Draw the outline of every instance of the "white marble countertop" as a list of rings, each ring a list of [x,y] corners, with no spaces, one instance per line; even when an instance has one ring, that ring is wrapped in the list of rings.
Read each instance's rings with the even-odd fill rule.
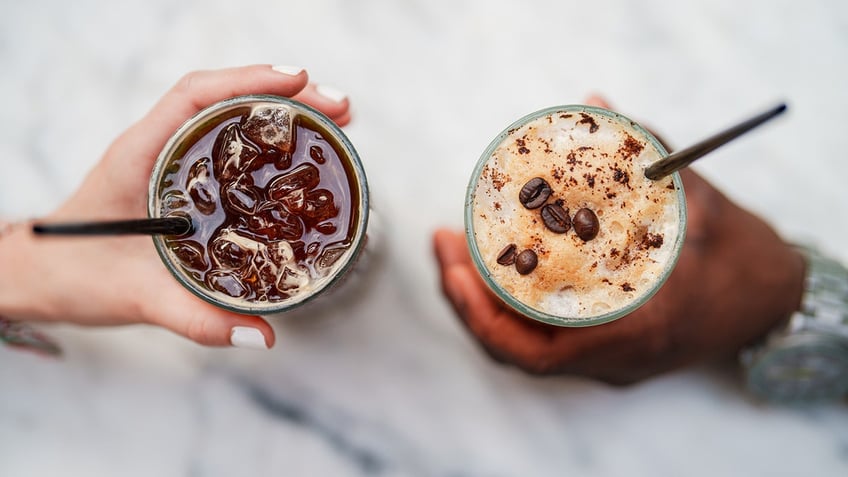
[[[162,330],[139,327],[94,330],[62,325],[48,330],[66,349],[59,362],[0,348],[0,476],[187,476],[278,475],[589,476],[848,475],[848,412],[844,403],[804,409],[769,407],[747,397],[734,366],[688,369],[622,390],[575,378],[537,379],[489,362],[454,318],[439,292],[429,236],[438,224],[461,227],[464,187],[478,155],[501,129],[525,113],[555,104],[577,103],[590,92],[603,92],[623,113],[643,119],[681,146],[781,99],[791,106],[785,118],[717,152],[694,167],[730,196],[767,219],[786,237],[814,240],[847,262],[848,214],[848,119],[848,3],[839,1],[534,1],[258,1],[140,0],[118,2],[6,1],[0,19],[0,92],[4,106],[0,115],[0,216],[34,216],[51,210],[75,189],[112,139],[144,113],[185,71],[255,63],[292,64],[306,66],[314,80],[345,90],[352,98],[355,117],[347,132],[366,163],[375,202],[386,227],[386,259],[376,263],[373,286],[345,311],[279,320],[277,348],[267,353],[202,348]]]

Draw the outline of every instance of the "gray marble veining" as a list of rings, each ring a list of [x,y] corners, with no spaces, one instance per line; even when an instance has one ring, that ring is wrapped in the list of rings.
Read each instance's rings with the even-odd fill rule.
[[[848,262],[848,192],[845,154],[848,101],[848,3],[836,1],[624,1],[596,2],[422,1],[188,1],[7,2],[0,18],[0,93],[5,107],[0,114],[0,216],[29,217],[49,212],[71,193],[114,138],[144,114],[181,75],[190,70],[256,63],[293,64],[307,67],[313,79],[348,92],[355,117],[347,131],[365,164],[384,231],[384,256],[374,268],[373,282],[352,305],[313,316],[304,311],[275,323],[280,341],[270,353],[202,349],[164,331],[140,327],[92,330],[63,325],[48,330],[65,348],[66,358],[53,361],[0,348],[0,476],[430,475],[434,476],[661,475],[844,475],[848,469],[848,414],[843,403],[801,410],[765,406],[746,397],[733,365],[701,367],[675,373],[620,390],[577,378],[537,379],[490,362],[469,337],[440,295],[429,235],[439,224],[461,228],[464,188],[478,155],[498,132],[524,113],[555,104],[579,103],[587,93],[602,92],[622,112],[650,124],[677,146],[687,145],[780,99],[790,103],[786,117],[714,153],[694,166],[731,197],[767,219],[788,239],[811,239]]]

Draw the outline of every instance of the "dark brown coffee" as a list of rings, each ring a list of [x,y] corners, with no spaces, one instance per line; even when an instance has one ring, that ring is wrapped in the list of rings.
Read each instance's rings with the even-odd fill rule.
[[[337,261],[352,245],[359,221],[359,193],[351,159],[344,154],[345,149],[324,126],[284,105],[261,103],[227,110],[199,125],[165,165],[158,191],[161,216],[188,215],[195,228],[190,236],[166,238],[166,245],[176,257],[183,272],[202,287],[235,299],[251,302],[280,302],[301,293],[310,293],[312,283],[333,273]]]

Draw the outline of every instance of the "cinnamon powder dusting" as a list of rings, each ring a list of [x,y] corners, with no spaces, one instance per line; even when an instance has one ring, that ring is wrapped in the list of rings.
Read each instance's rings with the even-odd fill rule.
[[[504,186],[511,181],[511,178],[507,175],[495,169],[490,170],[491,181],[493,186],[497,191],[501,191]]]
[[[578,121],[578,124],[589,124],[589,130],[590,134],[595,132],[599,129],[598,125],[592,117],[585,113],[580,113],[582,119]]]
[[[644,145],[627,133],[624,141],[619,148],[617,152],[624,159],[628,159],[635,156],[638,156],[644,148]]]

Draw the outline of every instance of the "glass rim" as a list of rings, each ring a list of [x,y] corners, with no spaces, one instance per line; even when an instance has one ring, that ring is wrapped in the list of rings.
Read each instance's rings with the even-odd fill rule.
[[[340,127],[320,111],[308,105],[286,97],[263,94],[253,94],[232,97],[222,100],[202,109],[187,120],[171,135],[158,156],[151,173],[148,191],[148,216],[154,218],[159,216],[159,204],[158,189],[165,167],[165,163],[170,159],[176,148],[200,122],[235,107],[259,103],[269,103],[284,104],[309,117],[331,132],[349,158],[358,190],[359,206],[359,222],[353,237],[353,241],[344,263],[337,268],[330,277],[308,292],[285,300],[274,302],[258,302],[239,304],[226,301],[194,280],[177,265],[173,256],[169,253],[163,236],[154,235],[152,238],[158,255],[169,271],[182,286],[203,300],[217,307],[241,314],[277,314],[294,309],[311,301],[340,282],[355,264],[366,242],[365,238],[370,216],[369,189],[365,172],[358,153]]]
[[[652,287],[622,308],[584,318],[572,318],[554,315],[531,307],[517,299],[494,280],[480,253],[475,236],[473,220],[473,204],[478,179],[492,154],[509,135],[512,130],[519,128],[538,118],[559,112],[570,113],[588,112],[612,119],[633,129],[651,144],[663,157],[669,153],[654,135],[634,121],[619,113],[595,106],[570,104],[547,107],[525,115],[505,128],[491,141],[478,160],[472,173],[467,187],[464,208],[464,217],[466,241],[475,267],[489,289],[505,304],[522,315],[544,323],[564,327],[582,327],[599,325],[616,320],[631,313],[646,303],[664,284],[675,267],[680,255],[685,238],[687,225],[687,211],[682,179],[677,171],[670,175],[675,187],[678,204],[679,234],[672,250],[672,256],[666,264],[660,277]]]

